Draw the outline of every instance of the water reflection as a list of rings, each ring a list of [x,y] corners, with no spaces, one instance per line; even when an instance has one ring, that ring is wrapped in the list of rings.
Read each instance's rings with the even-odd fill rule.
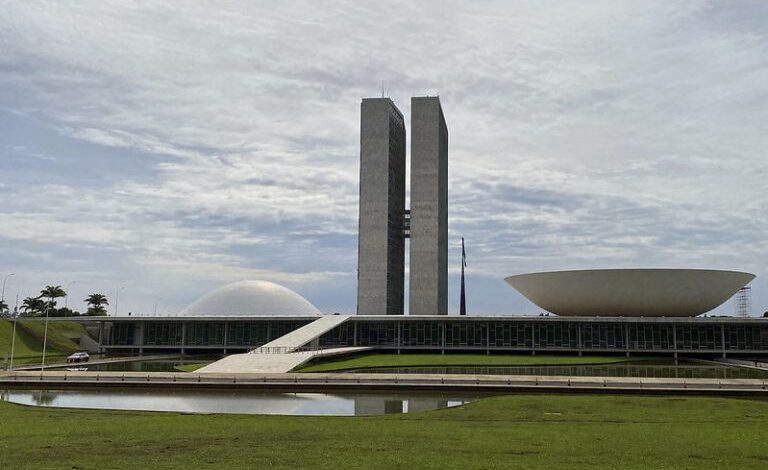
[[[345,393],[341,394],[232,391],[203,391],[125,390],[14,390],[0,390],[0,400],[19,404],[55,407],[150,411],[166,411],[200,413],[276,414],[285,415],[310,415],[365,416],[398,413],[408,413],[445,408],[471,402],[485,395],[481,394],[460,395],[429,393],[390,394]]]
[[[586,376],[609,377],[662,378],[708,378],[712,379],[751,378],[767,378],[768,374],[764,371],[737,367],[688,364],[684,365],[662,364],[651,364],[639,362],[633,363],[590,365],[546,366],[435,366],[427,367],[404,367],[361,369],[346,371],[361,373],[418,374],[442,374],[521,375],[546,376]]]

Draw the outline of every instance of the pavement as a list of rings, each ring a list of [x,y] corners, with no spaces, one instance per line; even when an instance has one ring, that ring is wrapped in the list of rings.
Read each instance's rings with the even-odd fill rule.
[[[68,367],[85,367],[97,365],[117,363],[123,363],[149,361],[170,360],[177,359],[181,356],[178,354],[174,354],[172,355],[148,355],[142,356],[116,357],[105,359],[96,359],[85,362],[75,363],[59,362],[46,364],[45,369]],[[14,366],[13,370],[23,371],[26,370],[39,370],[41,367],[39,363],[35,365]]]
[[[504,393],[526,391],[537,392],[639,393],[648,394],[692,394],[768,396],[768,381],[761,379],[703,379],[539,376],[471,375],[344,373],[297,373],[263,374],[245,373],[233,374],[219,373],[131,372],[13,371],[0,374],[0,387],[50,388],[107,387],[178,388],[250,389],[275,389],[297,391],[374,390],[480,391]]]

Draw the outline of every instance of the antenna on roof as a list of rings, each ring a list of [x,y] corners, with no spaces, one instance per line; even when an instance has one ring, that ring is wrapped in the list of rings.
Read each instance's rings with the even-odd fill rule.
[[[744,287],[740,288],[736,295],[735,301],[736,303],[736,317],[749,317],[751,314],[751,288],[749,285]]]
[[[382,79],[381,84],[381,97],[383,98],[385,97],[384,82]]]

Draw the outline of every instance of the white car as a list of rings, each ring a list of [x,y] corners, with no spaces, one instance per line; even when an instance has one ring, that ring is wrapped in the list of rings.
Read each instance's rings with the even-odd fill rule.
[[[67,357],[67,362],[70,363],[88,362],[90,357],[88,353],[83,351],[79,351],[81,352],[76,352]]]

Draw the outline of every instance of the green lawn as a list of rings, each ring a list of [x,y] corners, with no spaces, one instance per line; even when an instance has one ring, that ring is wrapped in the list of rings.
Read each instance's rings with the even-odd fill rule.
[[[210,362],[202,362],[204,363],[184,364],[179,364],[173,367],[177,370],[183,372],[193,372],[197,370],[210,364]]]
[[[620,362],[630,360],[637,360],[637,358],[628,358],[624,356],[575,356],[539,355],[535,356],[518,354],[514,355],[458,354],[378,354],[374,353],[345,357],[328,359],[309,363],[298,370],[302,372],[323,372],[365,368],[386,367],[432,366],[504,366],[549,365],[595,364]]]
[[[44,334],[44,322],[37,320],[23,320],[18,322],[16,333],[16,340],[14,354],[14,364],[28,364],[39,363],[41,359]],[[46,363],[63,359],[66,355],[78,349],[78,345],[70,340],[68,334],[85,334],[82,325],[76,322],[66,321],[49,321]],[[10,357],[13,332],[13,322],[8,320],[0,320],[0,361],[3,361],[6,356]]]
[[[590,469],[764,469],[768,467],[768,401],[726,398],[621,396],[617,395],[511,395],[486,399],[462,407],[438,411],[381,417],[317,417],[210,415],[46,409],[0,403],[0,468],[7,469],[217,469],[502,469],[506,468],[575,470]]]

